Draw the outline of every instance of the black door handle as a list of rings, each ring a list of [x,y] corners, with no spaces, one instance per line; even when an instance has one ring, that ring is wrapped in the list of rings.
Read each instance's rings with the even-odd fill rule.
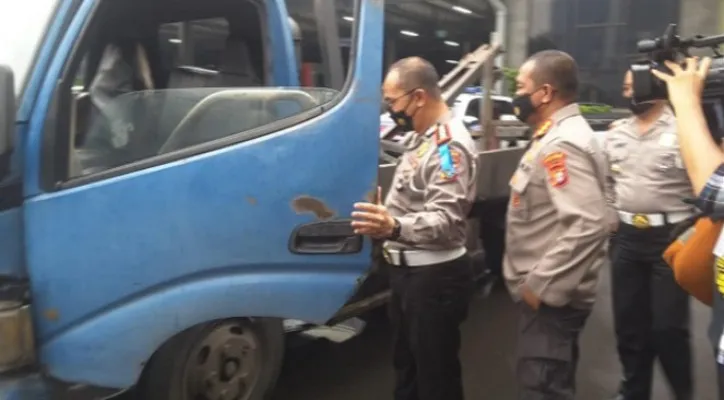
[[[351,226],[351,220],[336,220],[325,222],[316,222],[299,226],[295,228],[290,237],[289,248],[291,252],[298,254],[349,254],[358,253],[362,250],[363,244],[363,240],[362,236],[356,235]]]

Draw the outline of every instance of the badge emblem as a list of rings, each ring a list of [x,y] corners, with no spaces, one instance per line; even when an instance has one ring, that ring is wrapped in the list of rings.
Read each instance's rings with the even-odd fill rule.
[[[645,229],[650,227],[650,221],[647,215],[641,214],[637,214],[632,217],[632,225],[637,228],[640,229]]]
[[[418,158],[422,158],[428,150],[429,148],[429,142],[425,141],[420,145],[416,154]]]
[[[547,172],[549,184],[554,188],[562,188],[566,186],[569,180],[566,159],[566,154],[562,152],[554,152],[544,157],[543,164]]]

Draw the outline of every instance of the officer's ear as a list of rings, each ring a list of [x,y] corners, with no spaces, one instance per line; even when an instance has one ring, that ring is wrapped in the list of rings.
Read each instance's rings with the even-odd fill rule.
[[[547,104],[552,102],[553,100],[555,90],[553,86],[549,84],[544,84],[541,86],[541,90],[543,94],[541,101],[543,104]]]
[[[428,100],[428,94],[424,89],[418,88],[412,93],[413,99],[414,104],[419,108],[423,107],[427,102]]]

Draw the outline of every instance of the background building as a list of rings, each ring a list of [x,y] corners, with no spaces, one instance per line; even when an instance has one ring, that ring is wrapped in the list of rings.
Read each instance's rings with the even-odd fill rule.
[[[509,37],[527,37],[528,43],[511,42],[510,52],[509,65],[516,68],[529,53],[548,48],[556,48],[568,52],[575,57],[581,70],[582,86],[581,99],[587,101],[620,104],[620,87],[622,75],[630,63],[641,56],[636,50],[636,44],[639,40],[660,36],[669,23],[677,23],[682,36],[723,33],[724,9],[722,0],[507,0],[511,9]]]

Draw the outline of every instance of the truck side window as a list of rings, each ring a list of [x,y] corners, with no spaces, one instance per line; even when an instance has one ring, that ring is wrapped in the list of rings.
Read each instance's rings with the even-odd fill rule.
[[[259,136],[265,127],[320,107],[339,97],[339,91],[323,87],[279,87],[272,79],[271,41],[262,2],[250,0],[176,0],[171,7],[169,0],[104,0],[85,38],[83,60],[72,73],[76,76],[71,105],[73,112],[69,143],[75,143],[70,152],[68,179],[90,175],[213,142],[238,142]],[[84,98],[83,107],[76,106],[79,96]]]

